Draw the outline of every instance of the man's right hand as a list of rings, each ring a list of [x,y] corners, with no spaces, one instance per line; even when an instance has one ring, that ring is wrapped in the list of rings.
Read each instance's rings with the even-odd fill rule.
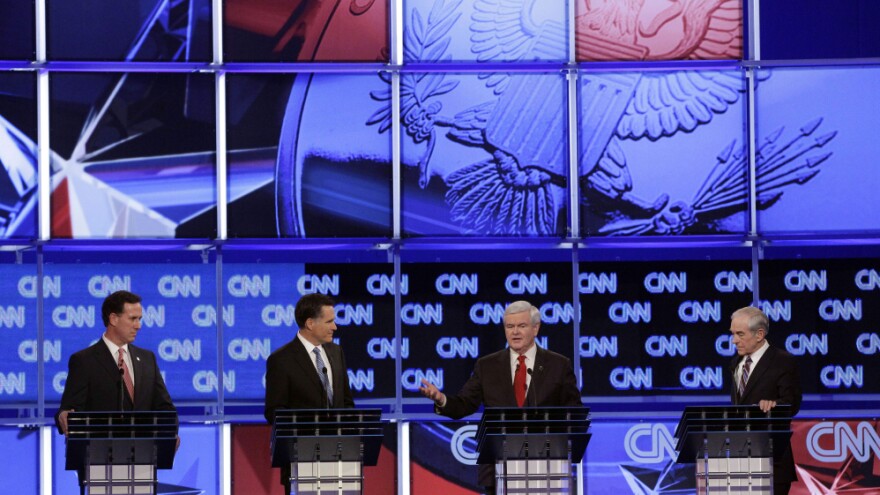
[[[69,410],[65,410],[60,412],[58,418],[59,423],[62,433],[67,437],[68,431],[68,414],[75,411],[71,409]]]
[[[439,405],[445,404],[446,400],[445,395],[434,385],[423,378],[421,381],[423,386],[419,388],[420,392],[426,397],[430,399]]]

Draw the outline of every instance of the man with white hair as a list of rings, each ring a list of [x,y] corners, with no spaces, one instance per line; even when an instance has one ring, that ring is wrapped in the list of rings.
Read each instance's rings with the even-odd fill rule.
[[[472,414],[478,410],[481,404],[487,407],[514,407],[581,406],[582,402],[570,359],[560,354],[538,347],[534,341],[540,329],[540,311],[527,301],[516,301],[506,308],[503,319],[508,348],[496,352],[477,360],[472,374],[457,395],[448,396],[440,391],[435,385],[423,379],[420,389],[423,395],[434,401],[436,413],[455,419]],[[487,493],[494,493],[493,465],[482,465],[480,470],[478,482],[487,488]]]

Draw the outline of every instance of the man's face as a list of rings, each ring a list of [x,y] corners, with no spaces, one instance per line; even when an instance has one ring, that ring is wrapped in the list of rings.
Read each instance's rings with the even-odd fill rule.
[[[752,354],[762,346],[765,338],[765,331],[761,329],[754,333],[749,328],[748,322],[749,318],[746,316],[740,316],[731,320],[731,324],[730,331],[733,337],[733,342],[737,349],[737,353],[741,356]]]
[[[309,318],[306,322],[305,328],[301,329],[305,338],[315,345],[320,345],[332,342],[333,334],[337,328],[335,322],[335,311],[333,306],[326,305],[322,307],[321,313],[315,318]]]
[[[508,344],[511,349],[519,354],[524,353],[530,349],[534,342],[539,330],[540,324],[532,325],[529,311],[525,311],[519,313],[504,315],[504,325],[506,337]]]
[[[141,327],[141,322],[143,311],[140,303],[125,303],[122,312],[118,314],[110,314],[109,319],[109,325],[107,328],[107,335],[109,340],[120,346],[131,343],[134,341],[138,332]]]

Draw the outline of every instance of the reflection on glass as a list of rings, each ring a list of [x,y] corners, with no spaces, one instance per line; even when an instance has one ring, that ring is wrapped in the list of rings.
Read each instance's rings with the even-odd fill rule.
[[[748,201],[748,157],[745,132],[744,73],[739,71],[676,71],[670,72],[585,73],[579,76],[579,137],[581,209],[584,235],[666,235],[720,233],[741,233],[745,230]]]

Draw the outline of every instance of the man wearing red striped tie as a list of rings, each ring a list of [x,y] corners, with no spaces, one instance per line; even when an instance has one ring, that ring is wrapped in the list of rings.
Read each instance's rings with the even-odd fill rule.
[[[734,405],[758,405],[762,411],[767,412],[778,405],[786,404],[791,406],[792,417],[798,413],[802,398],[802,392],[797,364],[791,354],[770,344],[767,338],[769,331],[769,321],[764,312],[755,307],[747,306],[732,313],[730,331],[738,353],[729,366],[732,373],[731,401]],[[790,488],[791,483],[797,480],[790,444],[781,459],[774,463],[774,495],[786,495]]]
[[[538,347],[534,341],[540,329],[540,314],[538,308],[525,301],[515,301],[505,309],[503,320],[508,349],[504,349],[478,359],[470,378],[456,396],[448,396],[440,391],[435,385],[423,379],[420,390],[423,395],[434,401],[436,413],[455,419],[475,413],[481,404],[487,407],[512,407],[581,406],[582,402],[570,359],[560,354]],[[486,493],[494,493],[493,465],[481,465],[478,483],[486,488]]]
[[[174,411],[175,408],[159,370],[154,352],[132,345],[140,329],[143,311],[140,296],[127,291],[117,291],[106,297],[102,305],[102,317],[106,330],[101,339],[91,346],[71,355],[68,365],[68,374],[59,409],[55,416],[56,425],[62,434],[67,434],[67,418],[70,411],[115,411],[119,410],[154,411]]]

